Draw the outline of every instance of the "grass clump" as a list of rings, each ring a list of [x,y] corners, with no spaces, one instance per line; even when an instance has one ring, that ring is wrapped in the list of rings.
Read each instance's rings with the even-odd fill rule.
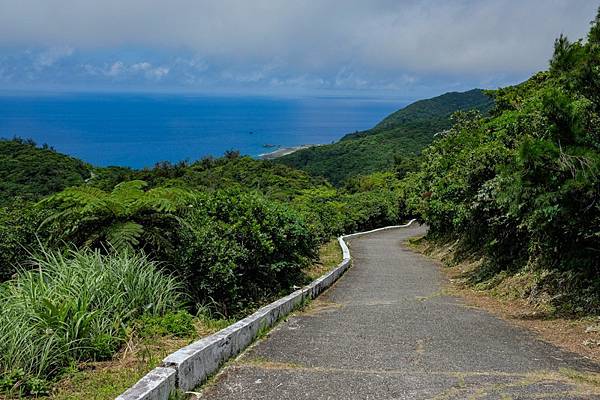
[[[306,277],[311,281],[318,278],[336,267],[343,259],[342,252],[337,239],[332,239],[319,247],[319,256],[318,260],[304,270]]]
[[[64,255],[47,251],[34,259],[35,270],[19,272],[16,278],[1,285],[0,292],[0,391],[14,395],[43,394],[48,391],[49,383],[79,361],[92,361],[111,358],[127,336],[132,322],[137,318],[155,317],[167,314],[181,306],[180,284],[173,278],[163,274],[155,263],[148,260],[145,256],[129,253],[103,255],[98,251],[71,251]]]
[[[151,338],[161,336],[167,336],[186,337],[191,336],[195,333],[194,318],[191,314],[184,310],[174,312],[170,312],[164,315],[144,315],[137,321],[135,325],[136,334],[141,338]]]

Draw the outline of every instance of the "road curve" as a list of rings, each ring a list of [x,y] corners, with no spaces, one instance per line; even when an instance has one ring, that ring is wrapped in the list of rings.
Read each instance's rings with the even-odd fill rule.
[[[444,295],[442,289],[444,282],[438,266],[426,258],[407,249],[403,244],[407,238],[424,233],[424,228],[414,224],[408,228],[376,232],[348,240],[354,265],[337,283],[306,310],[291,317],[222,371],[200,394],[203,399],[513,399],[600,399],[600,390],[570,378],[579,372],[600,370],[598,366],[537,339],[531,334],[481,310],[465,305],[460,299]]]

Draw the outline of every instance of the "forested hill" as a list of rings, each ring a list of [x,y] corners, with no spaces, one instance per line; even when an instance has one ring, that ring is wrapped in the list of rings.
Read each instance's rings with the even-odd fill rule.
[[[0,139],[0,206],[17,197],[27,200],[37,200],[45,196],[62,190],[71,186],[81,185],[90,175],[91,167],[82,161],[57,152],[47,146],[38,147],[33,141],[16,138],[11,140]]]
[[[445,126],[448,126],[448,117],[457,110],[475,109],[488,110],[492,103],[492,99],[483,93],[482,89],[473,89],[466,92],[450,92],[434,98],[418,101],[406,107],[391,114],[378,124],[374,129],[390,129],[403,126],[409,124],[422,122],[431,124],[436,120],[443,120]]]
[[[476,109],[484,113],[491,109],[493,102],[481,89],[474,89],[463,93],[453,92],[429,99],[418,101],[388,116],[372,129],[347,135],[334,144],[308,148],[280,158],[276,161],[304,170],[313,175],[325,177],[333,183],[338,184],[351,177],[391,169],[395,164],[409,168],[411,159],[430,143],[436,133],[451,127],[451,115],[456,111]]]

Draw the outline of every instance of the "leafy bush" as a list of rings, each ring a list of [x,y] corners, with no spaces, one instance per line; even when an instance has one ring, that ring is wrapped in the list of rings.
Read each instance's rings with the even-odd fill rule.
[[[195,303],[202,305],[213,303],[226,315],[237,312],[257,301],[263,300],[302,281],[301,270],[315,255],[319,243],[309,230],[302,215],[280,202],[268,199],[257,193],[247,193],[234,190],[203,193],[187,189],[156,187],[144,192],[145,181],[120,182],[110,194],[92,187],[69,188],[40,202],[37,207],[48,209],[51,215],[41,226],[41,230],[51,232],[51,245],[61,248],[67,243],[104,250],[109,249],[144,250],[184,279]]]
[[[292,206],[302,214],[307,222],[310,230],[318,242],[323,243],[333,236],[338,236],[342,234],[346,231],[347,225],[346,219],[349,211],[346,203],[340,198],[340,194],[338,190],[327,187],[317,187],[317,188],[306,190],[299,196],[294,199]]]
[[[225,316],[236,313],[254,302],[266,299],[302,281],[301,269],[316,255],[318,243],[300,214],[283,205],[252,193],[219,191],[211,194],[199,194],[193,204],[182,216],[189,228],[180,242],[185,244],[176,252],[179,256],[173,264],[184,275],[191,294],[198,304],[214,303]]]
[[[247,156],[240,156],[238,152],[229,151],[224,157],[218,158],[206,157],[193,163],[180,162],[175,164],[168,162],[157,163],[154,167],[136,170],[120,167],[95,168],[94,177],[89,181],[92,186],[109,191],[119,183],[134,180],[141,180],[147,182],[150,187],[177,187],[192,188],[205,191],[220,190],[231,190],[256,191],[272,199],[288,201],[296,196],[303,190],[319,185],[327,185],[323,178],[315,178],[302,171],[280,164],[265,160],[257,160]]]
[[[397,224],[399,222],[401,215],[399,208],[399,203],[398,194],[392,191],[386,190],[373,190],[375,191],[362,192],[344,197],[347,209],[349,210],[345,224],[345,232],[349,233],[373,229],[384,226]]]
[[[402,216],[405,216],[405,210],[400,209],[401,201],[400,182],[392,171],[384,173],[375,173],[370,175],[354,177],[348,181],[345,188],[349,193],[342,197],[348,208],[345,232],[362,231],[388,225],[393,225],[399,222]]]
[[[187,187],[204,188],[215,190],[229,190],[234,189],[246,191],[256,191],[274,200],[287,201],[291,200],[303,190],[319,185],[326,184],[323,179],[313,177],[302,171],[270,161],[255,160],[249,157],[229,156],[218,159],[206,158],[192,164],[181,178]]]
[[[392,172],[353,177],[348,182],[343,190],[337,190],[330,187],[320,187],[305,191],[299,196],[294,199],[293,206],[303,214],[316,238],[322,243],[335,236],[390,225],[397,224],[406,214],[401,207],[401,201],[400,182]]]
[[[17,271],[19,265],[23,266],[27,264],[30,258],[30,254],[36,250],[38,246],[38,241],[36,236],[38,227],[41,221],[45,218],[46,210],[35,209],[30,202],[16,201],[5,207],[0,207],[0,283],[11,278]]]
[[[56,253],[47,252],[35,259],[36,270],[20,271],[16,278],[0,285],[0,390],[33,394],[43,386],[43,382],[57,376],[73,361],[103,359],[111,357],[125,338],[127,326],[136,318],[144,315],[159,316],[180,307],[183,299],[180,294],[181,286],[176,280],[161,273],[155,264],[143,256],[126,253],[103,255],[96,251],[70,251],[66,257]]]

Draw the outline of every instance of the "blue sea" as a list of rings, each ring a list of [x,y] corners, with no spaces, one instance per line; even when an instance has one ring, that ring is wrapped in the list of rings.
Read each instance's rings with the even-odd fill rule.
[[[295,98],[253,97],[219,97],[176,95],[122,94],[0,94],[0,137],[9,138],[16,136],[33,139],[39,144],[47,144],[59,151],[79,158],[98,166],[117,165],[135,167],[151,166],[160,161],[196,160],[208,155],[219,156],[228,150],[238,150],[243,154],[254,156],[277,149],[266,145],[286,147],[307,144],[331,143],[345,134],[370,128],[390,113],[403,106],[399,101],[353,98],[309,97]]]

